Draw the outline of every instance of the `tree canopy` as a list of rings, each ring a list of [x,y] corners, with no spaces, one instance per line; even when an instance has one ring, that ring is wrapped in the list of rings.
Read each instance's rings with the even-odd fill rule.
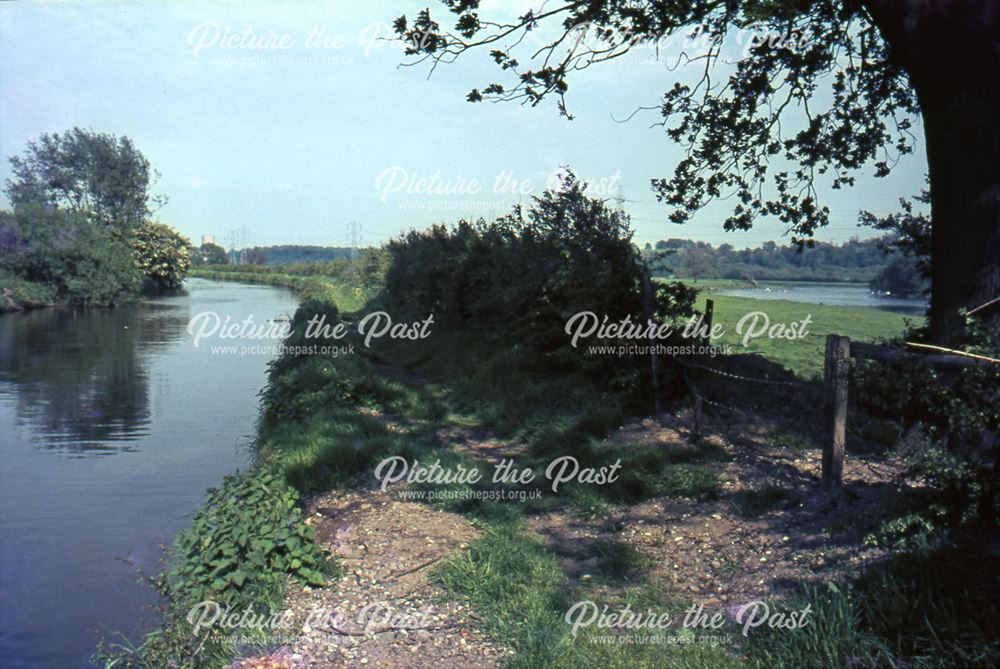
[[[878,175],[887,175],[899,156],[913,150],[912,126],[919,105],[903,69],[888,57],[887,45],[860,3],[829,0],[814,2],[736,1],[644,2],[578,1],[528,12],[510,23],[495,23],[481,16],[477,0],[443,0],[457,17],[453,30],[444,30],[426,9],[411,22],[402,16],[395,23],[397,34],[408,42],[408,54],[447,63],[471,48],[490,44],[492,57],[511,77],[471,90],[468,100],[514,100],[537,106],[545,97],[556,96],[561,113],[571,116],[568,99],[571,74],[683,31],[698,51],[681,53],[681,63],[698,65],[700,76],[694,86],[678,82],[663,95],[659,108],[667,135],[686,150],[672,177],[652,180],[658,198],[671,206],[670,219],[682,223],[712,198],[736,195],[732,213],[724,222],[725,229],[748,229],[759,215],[774,215],[787,224],[796,239],[805,239],[829,221],[829,209],[820,202],[816,186],[821,175],[831,173],[833,188],[853,184],[857,171],[868,166]],[[524,35],[558,19],[560,33],[523,64],[513,55]],[[726,39],[741,30],[752,40],[734,67],[719,61]]]
[[[396,19],[394,27],[410,58],[406,65],[449,63],[475,48],[487,48],[504,77],[469,91],[468,101],[518,101],[532,106],[554,96],[561,113],[571,117],[568,93],[573,72],[616,59],[639,47],[655,47],[671,36],[686,36],[696,46],[680,54],[679,62],[698,68],[694,83],[678,80],[658,101],[663,131],[685,151],[670,176],[651,179],[657,199],[669,206],[668,219],[681,223],[712,199],[726,198],[734,207],[722,224],[727,230],[748,229],[761,217],[777,218],[800,246],[811,245],[816,230],[830,221],[830,209],[820,198],[820,186],[846,187],[865,171],[880,177],[889,174],[901,156],[914,151],[916,121],[922,118],[927,149],[935,233],[931,331],[934,338],[944,341],[961,337],[961,312],[1000,293],[1000,206],[997,202],[999,141],[995,128],[1000,115],[1000,54],[994,42],[1000,31],[1000,0],[930,0],[921,3],[886,0],[573,0],[545,4],[507,21],[482,15],[479,0],[441,0],[451,17],[452,27],[443,27],[429,9]],[[724,46],[741,33],[750,37],[740,57],[730,64],[721,59]],[[526,45],[528,33],[540,34],[544,45],[532,51]],[[945,263],[963,268],[958,274]]]
[[[13,205],[38,204],[84,213],[96,224],[124,233],[132,231],[150,215],[154,207],[163,206],[164,197],[150,195],[150,188],[158,175],[128,137],[120,137],[76,127],[63,133],[44,133],[37,140],[28,142],[24,155],[9,158],[14,177],[6,181],[6,192]]]
[[[9,158],[14,176],[6,181],[6,192],[13,205],[13,212],[0,212],[0,273],[6,282],[25,287],[21,293],[52,296],[50,300],[24,300],[25,305],[55,301],[111,306],[134,298],[141,287],[157,291],[179,289],[189,267],[189,241],[168,226],[149,220],[152,205],[163,204],[164,198],[149,194],[155,171],[129,138],[75,128],[63,133],[47,133],[30,142],[22,155]]]

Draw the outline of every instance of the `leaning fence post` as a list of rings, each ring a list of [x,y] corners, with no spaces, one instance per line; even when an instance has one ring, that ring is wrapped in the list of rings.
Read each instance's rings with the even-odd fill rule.
[[[826,422],[826,430],[822,460],[822,480],[824,489],[829,491],[843,484],[843,468],[846,433],[848,378],[850,354],[850,341],[848,337],[830,334],[826,341],[824,385],[825,400],[824,407]]]

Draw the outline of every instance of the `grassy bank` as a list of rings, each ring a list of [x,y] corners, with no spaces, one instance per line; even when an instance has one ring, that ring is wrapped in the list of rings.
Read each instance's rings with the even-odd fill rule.
[[[285,287],[295,291],[301,300],[316,299],[338,305],[345,311],[359,310],[365,302],[364,290],[356,286],[352,286],[328,276],[316,275],[303,276],[277,272],[246,271],[239,266],[230,267],[224,266],[208,268],[193,268],[189,273],[189,277],[223,281],[232,281]]]
[[[0,271],[0,313],[18,311],[55,305],[56,301],[56,292],[53,287],[40,283],[28,281],[11,273]]]
[[[466,552],[436,569],[434,577],[450,596],[471,604],[489,635],[514,651],[511,667],[687,667],[691,668],[889,666],[946,667],[995,660],[991,596],[972,585],[990,580],[982,571],[981,557],[947,543],[927,544],[871,572],[858,582],[801,590],[799,606],[811,606],[811,626],[791,635],[778,631],[742,638],[731,622],[722,629],[738,641],[725,647],[683,642],[683,630],[676,644],[608,643],[601,630],[584,630],[574,637],[564,619],[568,607],[579,600],[679,616],[693,601],[643,577],[642,555],[623,542],[600,545],[592,577],[585,582],[566,576],[554,552],[531,535],[523,521],[537,512],[564,511],[575,517],[600,517],[613,506],[633,504],[647,498],[709,499],[719,491],[719,464],[724,456],[709,446],[698,450],[614,445],[603,438],[629,415],[629,397],[595,389],[580,377],[534,374],[517,363],[517,351],[484,345],[474,333],[451,332],[419,344],[394,344],[353,357],[300,359],[276,366],[266,400],[259,445],[262,464],[284,474],[290,483],[304,492],[370,482],[375,463],[388,455],[472,466],[468,453],[435,436],[443,429],[488,430],[501,439],[526,445],[517,463],[536,467],[558,455],[571,454],[592,465],[622,459],[622,482],[599,488],[576,486],[526,502],[443,501],[436,505],[468,516],[484,533]],[[822,316],[834,324],[836,309]],[[735,302],[734,310],[757,305]]]
[[[981,555],[943,543],[923,545],[853,583],[800,591],[801,604],[813,607],[812,624],[799,634],[765,633],[744,639],[731,621],[723,629],[737,641],[719,646],[684,642],[694,632],[672,629],[680,641],[670,644],[608,643],[605,630],[589,628],[574,636],[564,619],[568,606],[585,599],[614,610],[625,606],[679,616],[694,600],[646,577],[641,553],[623,541],[602,542],[593,548],[594,567],[585,581],[565,574],[556,553],[533,536],[524,520],[542,512],[560,512],[571,518],[597,518],[646,500],[711,500],[720,494],[725,453],[708,443],[684,448],[662,444],[616,443],[605,438],[631,416],[642,416],[645,403],[628,391],[600,388],[580,373],[530,370],[517,346],[496,346],[477,332],[452,329],[420,342],[387,342],[368,349],[354,338],[355,355],[283,357],[272,365],[256,439],[257,476],[273,477],[294,491],[284,497],[294,509],[299,496],[372,483],[375,464],[389,456],[471,466],[477,461],[454,440],[440,436],[454,431],[489,434],[489,440],[518,446],[517,465],[541,469],[556,456],[573,455],[584,466],[600,467],[620,459],[622,476],[611,486],[566,485],[556,495],[539,483],[544,495],[523,501],[448,500],[433,504],[469,518],[483,533],[466,551],[435,569],[433,578],[450,597],[472,606],[485,632],[514,652],[508,666],[528,668],[625,667],[687,667],[700,669],[869,666],[947,667],[989,662],[999,657],[993,641],[997,608],[989,590],[974,585],[990,581]],[[760,340],[760,353],[807,375],[826,330],[865,339],[897,334],[903,319],[872,311],[716,296],[716,322],[732,327],[748,311],[765,310],[774,322],[813,315],[813,337],[802,341]],[[354,323],[362,292],[324,276],[198,271],[203,278],[251,281],[292,287],[304,300],[293,321],[297,331],[314,314]],[[226,566],[218,577],[201,579],[203,597],[228,592],[238,601],[250,598],[268,609],[276,606],[288,578],[319,578],[324,568],[309,563],[306,574],[289,575],[290,560],[276,560],[255,555],[254,570],[238,575]],[[188,549],[182,567],[190,575],[209,558],[196,547],[223,519],[209,515],[180,544]],[[227,535],[261,535],[264,512],[228,513]],[[174,614],[162,639],[186,639],[183,621]],[[192,666],[213,666],[236,649],[218,645],[210,661]],[[255,477],[233,483],[253,493]],[[183,666],[156,662],[132,666]],[[284,523],[299,528],[295,514]]]

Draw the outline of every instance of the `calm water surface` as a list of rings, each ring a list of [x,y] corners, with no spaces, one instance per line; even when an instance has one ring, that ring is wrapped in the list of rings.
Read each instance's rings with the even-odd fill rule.
[[[275,288],[190,280],[186,296],[164,298],[117,310],[48,310],[0,316],[0,668],[85,668],[101,630],[136,631],[151,618],[152,592],[135,581],[135,570],[126,560],[149,572],[155,571],[160,557],[159,542],[169,543],[203,499],[205,490],[248,462],[247,444],[253,431],[269,356],[212,353],[208,341],[195,349],[186,328],[192,314],[210,310],[239,321],[252,314],[256,322],[289,317],[298,303],[290,292]]]
[[[758,288],[739,288],[720,290],[718,294],[759,299],[786,300],[805,303],[868,308],[912,315],[924,315],[928,303],[921,299],[910,299],[875,296],[865,285],[853,285],[765,284]]]

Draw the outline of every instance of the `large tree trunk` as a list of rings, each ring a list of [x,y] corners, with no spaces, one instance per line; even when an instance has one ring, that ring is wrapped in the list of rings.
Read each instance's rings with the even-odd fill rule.
[[[930,327],[932,341],[945,344],[960,344],[964,324],[958,310],[974,308],[1000,295],[1000,0],[868,0],[867,5],[874,21],[891,47],[891,58],[906,70],[920,102],[925,133],[931,197],[932,239],[932,284]]]

